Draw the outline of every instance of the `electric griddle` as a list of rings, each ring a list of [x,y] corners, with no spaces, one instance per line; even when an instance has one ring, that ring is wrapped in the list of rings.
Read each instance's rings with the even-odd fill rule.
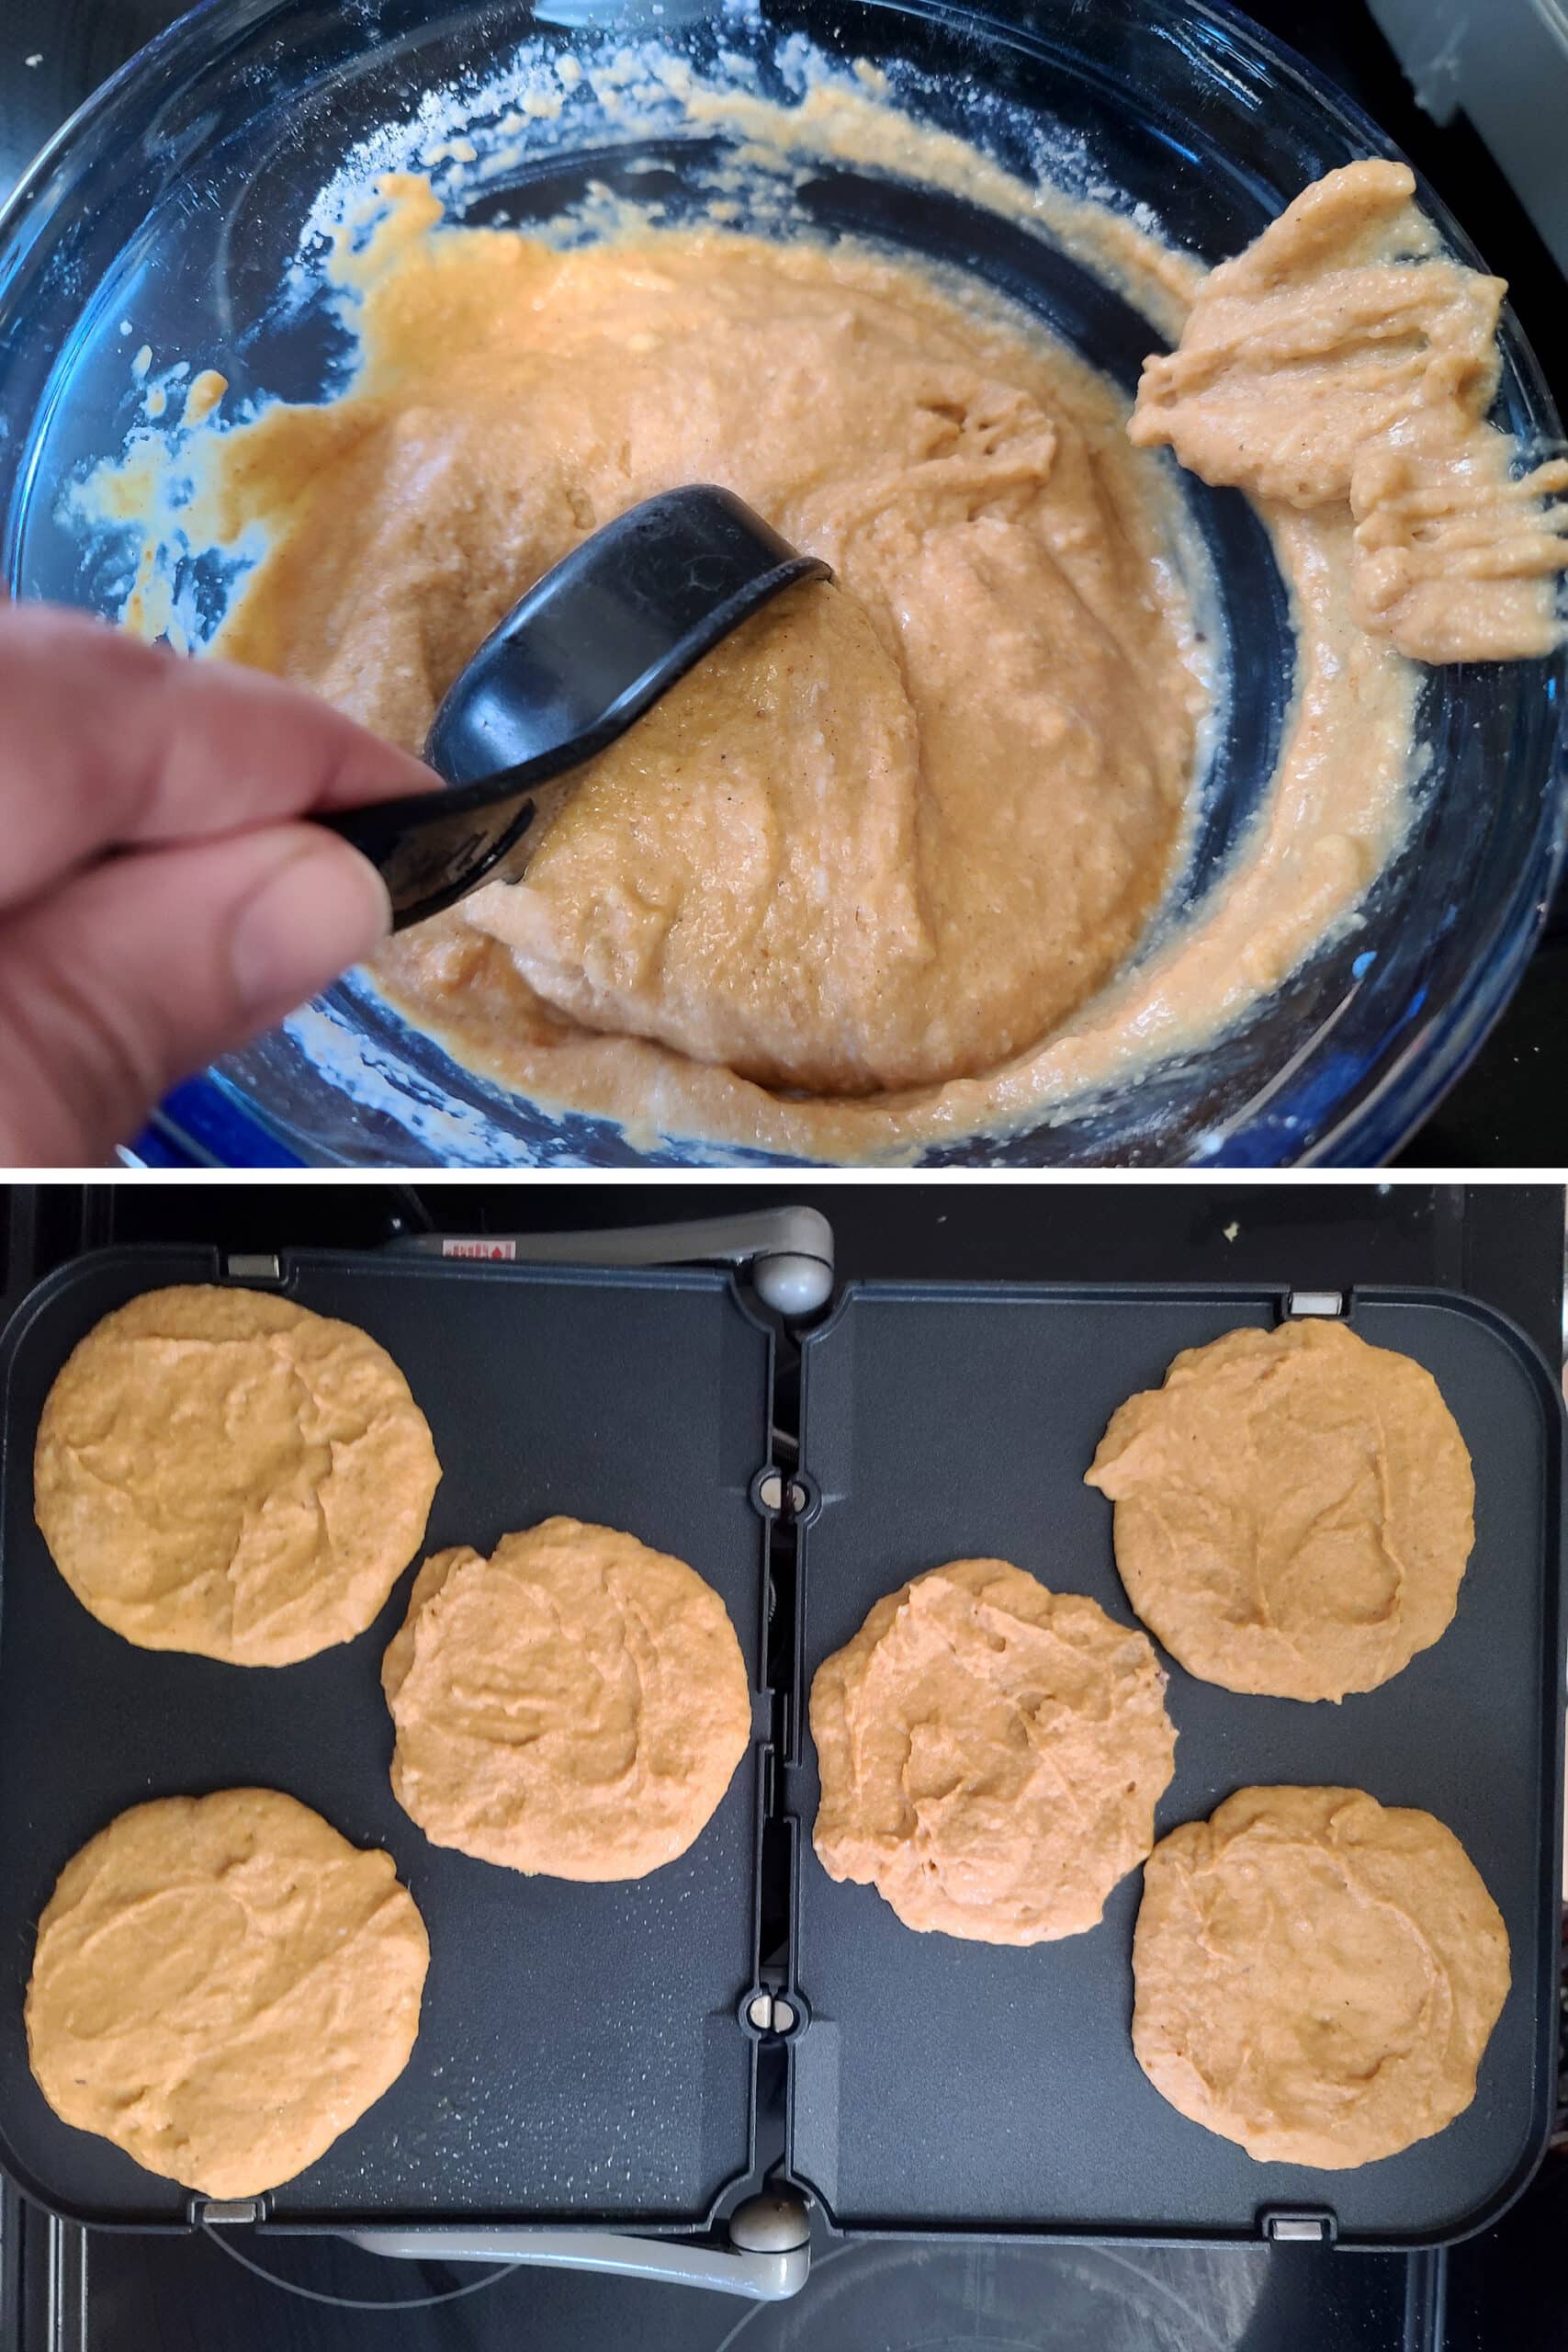
[[[1194,1286],[860,1283],[833,1295],[831,1232],[813,1212],[775,1211],[712,1226],[237,1258],[201,1249],[119,1249],[76,1259],[27,1296],[4,1337],[0,1376],[0,2162],[40,2204],[100,2226],[337,2232],[379,2252],[615,2267],[774,2299],[804,2283],[812,2203],[844,2235],[1429,2245],[1481,2227],[1528,2179],[1550,2132],[1555,2081],[1562,1713],[1562,1401],[1546,1363],[1504,1317],[1455,1292]],[[1233,1695],[1169,1668],[1178,1772],[1156,1816],[1161,1834],[1251,1781],[1334,1781],[1433,1811],[1460,1835],[1506,1918],[1515,1978],[1471,2108],[1446,2131],[1395,2157],[1344,2174],[1263,2165],[1176,2114],[1141,2075],[1129,2041],[1137,1871],[1120,1884],[1092,1933],[1020,1951],[911,1934],[870,1889],[830,1883],[809,1846],[818,1782],[805,1717],[811,1675],[886,1590],[949,1557],[996,1554],[1134,1623],[1113,1567],[1111,1507],[1081,1479],[1110,1412],[1186,1346],[1291,1314],[1335,1314],[1434,1372],[1475,1461],[1477,1540],[1453,1626],[1390,1685],[1332,1706]],[[128,1645],[84,1611],[50,1561],[32,1518],[31,1451],[42,1398],[73,1344],[136,1292],[175,1281],[255,1283],[363,1326],[391,1351],[430,1421],[444,1470],[424,1548],[493,1540],[558,1510],[608,1521],[686,1559],[724,1596],[752,1673],[754,1742],[711,1824],[686,1856],[638,1883],[595,1886],[523,1877],[431,1846],[392,1800],[378,1660],[407,1604],[407,1576],[368,1634],[295,1667],[262,1672]],[[248,1782],[286,1789],[360,1844],[385,1846],[424,1914],[434,1951],[419,2042],[400,2082],[315,2165],[264,2199],[217,2207],[55,2119],[28,2074],[21,2007],[39,1913],[64,1860],[121,1809],[149,1797]],[[775,1387],[799,1346],[799,1452],[775,1439]],[[783,2083],[783,2157],[759,2154],[759,2080]],[[784,1933],[762,1939],[763,1872],[783,1891]],[[729,1269],[608,1261],[727,1257]]]

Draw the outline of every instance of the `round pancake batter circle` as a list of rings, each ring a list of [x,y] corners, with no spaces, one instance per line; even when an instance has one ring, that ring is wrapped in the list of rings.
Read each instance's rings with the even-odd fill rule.
[[[463,1546],[427,1558],[413,1586],[405,1623],[386,1651],[381,1679],[397,1733],[390,1776],[394,1796],[433,1842],[524,1872],[586,1882],[639,1878],[687,1851],[714,1815],[751,1739],[751,1688],[738,1638],[721,1598],[688,1566],[622,1532],[558,1516],[502,1539],[489,1559]]]
[[[854,1638],[817,1670],[809,1710],[823,1789],[812,1839],[829,1876],[873,1885],[908,1928],[997,1944],[1028,1945],[1077,1933],[1097,1924],[1111,1889],[1151,1850],[1155,1804],[1173,1778],[1175,1733],[1162,1703],[1166,1678],[1145,1634],[1117,1623],[1088,1597],[1053,1593],[1019,1567],[999,1560],[972,1558],[930,1570],[877,1602]]]
[[[144,1803],[118,1816],[67,1864],[41,1916],[25,2007],[31,2071],[52,2109],[67,2123],[109,2139],[149,2170],[218,2199],[255,2196],[289,2179],[316,2160],[397,2080],[414,2045],[430,1949],[420,1913],[386,1852],[355,1849],[310,1809],[275,1791],[249,1788]]]
[[[1385,1806],[1360,1791],[1316,1787],[1250,1787],[1228,1798],[1207,1822],[1184,1824],[1162,1840],[1147,1862],[1134,1945],[1135,2055],[1156,2090],[1186,2117],[1242,2145],[1254,2159],[1338,2170],[1385,2158],[1443,2129],[1472,2101],[1478,2065],[1510,1986],[1509,1942],[1502,1917],[1456,1836],[1427,1812]]]
[[[1134,1610],[1176,1659],[1194,1676],[1239,1692],[1330,1701],[1387,1682],[1450,1623],[1473,1539],[1473,1480],[1467,1448],[1432,1375],[1405,1355],[1369,1345],[1339,1321],[1303,1318],[1269,1329],[1241,1329],[1176,1356],[1162,1387],[1132,1396],[1112,1417],[1086,1479],[1113,1500],[1116,1562]]]
[[[373,1621],[422,1540],[440,1471],[428,1426],[391,1357],[359,1328],[315,1314],[271,1293],[195,1284],[149,1291],[104,1318],[78,1345],[55,1380],[40,1417],[35,1453],[35,1515],[53,1559],[80,1600],[99,1620],[141,1646],[193,1653],[253,1667],[284,1667],[361,1634]]]

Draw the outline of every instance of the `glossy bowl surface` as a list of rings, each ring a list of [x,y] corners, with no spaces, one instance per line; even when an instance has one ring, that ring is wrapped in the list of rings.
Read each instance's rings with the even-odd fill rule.
[[[695,213],[735,162],[733,144],[668,96],[614,119],[589,96],[549,117],[518,112],[517,93],[558,52],[600,66],[655,42],[716,79],[786,99],[799,95],[807,48],[830,65],[872,60],[906,113],[961,134],[1010,167],[1156,217],[1168,239],[1215,261],[1246,244],[1304,183],[1357,156],[1393,152],[1373,125],[1291,54],[1213,0],[1029,0],[1006,19],[934,0],[768,0],[765,9],[515,0],[205,0],[117,74],[58,135],[0,218],[0,575],[13,592],[114,610],[126,587],[126,543],[85,533],[70,511],[71,485],[123,446],[147,390],[129,362],[147,344],[153,368],[220,365],[237,405],[249,398],[320,398],[352,365],[352,341],[311,272],[309,222],[325,184],[431,152],[450,215],[476,221],[550,220],[599,190]],[[1348,927],[1213,1044],[1025,1132],[932,1150],[923,1165],[1379,1164],[1418,1125],[1473,1051],[1524,968],[1561,864],[1568,796],[1563,723],[1568,654],[1543,662],[1453,666],[1427,673],[1416,719],[1425,775],[1407,837]],[[343,1164],[766,1165],[764,1155],[672,1138],[644,1149],[607,1121],[549,1112],[474,1076],[355,978],[215,1073],[238,1102],[306,1160]],[[978,276],[1026,306],[1128,390],[1157,335],[1113,290],[1032,229],[958,197],[831,161],[781,193],[760,165],[754,217],[779,233],[846,231]],[[1289,701],[1293,651],[1287,602],[1265,533],[1247,502],[1170,469],[1210,556],[1231,680],[1187,868],[1166,917],[1178,919],[1217,886],[1263,795]],[[1560,445],[1561,429],[1535,360],[1509,319],[1496,416],[1531,454]],[[194,562],[181,586],[197,638],[219,617],[233,575]],[[1461,258],[1479,258],[1430,188],[1420,198]]]

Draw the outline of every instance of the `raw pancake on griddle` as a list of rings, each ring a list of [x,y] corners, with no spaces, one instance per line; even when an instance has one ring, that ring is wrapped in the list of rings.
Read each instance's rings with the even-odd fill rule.
[[[1155,1804],[1173,1777],[1175,1734],[1163,1704],[1166,1678],[1145,1634],[1115,1623],[1089,1598],[1053,1592],[1009,1562],[975,1558],[934,1568],[876,1602],[857,1635],[817,1670],[809,1715],[823,1784],[813,1844],[829,1876],[874,1885],[906,1926],[982,1941],[1026,1945],[1079,1932],[1099,1922],[1107,1895],[1153,1846]]]
[[[1165,1646],[1192,1675],[1237,1691],[1332,1702],[1388,1681],[1451,1623],[1473,1537],[1473,1481],[1468,1450],[1433,1377],[1408,1356],[1369,1345],[1339,1321],[1308,1318],[1236,1331],[1176,1356],[1162,1387],[1133,1396],[1113,1415],[1086,1479],[1113,1500],[1116,1562],[1134,1610]]]
[[[275,1791],[244,1787],[201,1797],[156,1799],[122,1814],[68,1861],[41,1916],[25,2009],[31,2070],[50,2104],[65,2122],[109,2139],[150,2170],[218,2199],[254,2197],[289,2179],[317,2159],[397,2080],[415,2043],[429,1949],[423,1924],[388,1853],[356,1849],[310,1809]]]
[[[1222,1804],[1209,1821],[1184,1824],[1161,1841],[1146,1863],[1134,1949],[1135,2052],[1150,2081],[1180,2112],[1265,2161],[1344,2169],[1392,2155],[1447,2126],[1475,2097],[1477,2067],[1510,1987],[1509,1943],[1503,1918],[1456,1836],[1427,1812],[1383,1806],[1365,1792],[1338,1787],[1245,1788]]]
[[[357,1326],[319,1316],[269,1292],[193,1284],[147,1292],[104,1318],[77,1346],[54,1382],[40,1417],[35,1453],[36,1519],[60,1571],[91,1613],[141,1647],[191,1652],[246,1666],[284,1667],[359,1634],[373,1622],[422,1540],[440,1472],[428,1426],[392,1358]]]
[[[488,1559],[463,1546],[427,1558],[415,1581],[405,1623],[386,1651],[381,1679],[397,1733],[391,1770],[393,1794],[434,1842],[522,1871],[590,1882],[637,1878],[684,1853],[711,1819],[751,1740],[751,1689],[738,1639],[720,1596],[689,1566],[615,1530],[557,1516],[526,1532],[504,1535]]]

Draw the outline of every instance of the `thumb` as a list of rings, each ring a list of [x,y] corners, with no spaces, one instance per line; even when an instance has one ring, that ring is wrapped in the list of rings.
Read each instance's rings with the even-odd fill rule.
[[[168,1086],[274,1023],[378,944],[390,924],[386,890],[374,868],[346,843],[311,824],[296,822],[121,857],[96,866],[0,926],[0,1162],[30,1167],[100,1166],[133,1133]]]

